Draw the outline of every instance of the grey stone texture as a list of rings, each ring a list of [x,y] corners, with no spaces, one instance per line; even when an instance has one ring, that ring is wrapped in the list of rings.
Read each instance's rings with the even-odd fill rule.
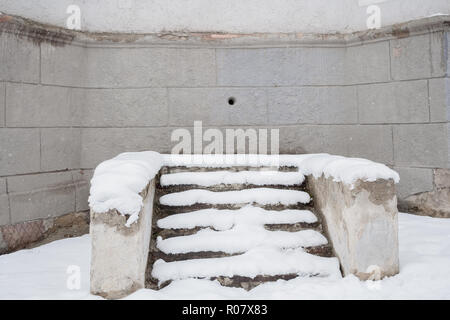
[[[401,178],[400,182],[397,186],[397,192],[398,196],[402,199],[406,197],[414,194],[433,190],[434,186],[433,181],[433,169],[423,168],[399,167],[394,167],[394,170],[398,172]]]
[[[39,82],[39,74],[40,70],[39,66],[40,52],[40,47],[31,41],[27,41],[14,35],[7,33],[0,33],[0,80],[7,81],[13,81],[37,83]]]
[[[6,104],[6,84],[0,82],[0,127],[4,127],[5,125]]]
[[[90,87],[123,88],[138,87],[168,87],[179,86],[190,87],[213,86],[216,80],[215,67],[215,53],[213,49],[207,49],[199,48],[195,49],[173,48],[87,48],[87,68],[83,85]]]
[[[90,185],[90,181],[93,175],[93,170],[77,170],[72,172],[72,177],[75,185],[76,197],[76,210],[77,212],[90,210],[89,209],[88,201]]]
[[[0,128],[0,176],[36,172],[40,172],[40,140],[39,129],[22,129]]]
[[[41,82],[42,84],[63,86],[84,87],[86,86],[86,74],[88,67],[88,55],[85,48],[86,47],[73,45],[60,46],[56,46],[45,42],[41,44],[41,59],[40,63],[41,67]]]
[[[75,186],[74,186],[71,172],[46,173],[30,175],[13,176],[7,178],[10,201],[11,219],[11,223],[16,223],[25,221],[58,216],[75,211]]]
[[[77,116],[76,101],[76,96],[72,88],[42,85],[9,83],[6,89],[6,125],[9,127],[62,127],[73,126],[79,124],[79,120]]]
[[[327,126],[319,125],[297,127],[280,127],[280,153],[324,153],[337,154],[345,156],[361,157],[388,164],[393,164],[392,132],[391,126],[385,125],[331,125]],[[375,137],[378,143],[374,144],[366,143]]]
[[[73,183],[71,172],[59,172],[55,173],[47,173],[8,177],[8,188],[10,200],[11,218],[11,223],[21,222],[25,221],[58,216],[75,211],[75,187]]]
[[[443,33],[429,33],[423,35],[413,36],[400,39],[392,40],[390,44],[391,50],[391,74],[393,80],[423,79],[426,78],[444,76],[446,73],[446,59],[445,40]]]
[[[268,117],[267,124],[273,125],[294,124],[354,124],[358,123],[357,96],[356,87],[352,86],[346,87],[304,87],[272,88],[268,89]]]
[[[78,128],[45,128],[41,130],[41,171],[52,171],[70,169],[75,169],[80,167],[81,153],[81,130]]]
[[[170,152],[170,141],[171,129],[167,128],[85,128],[82,132],[81,168],[95,168],[100,162],[113,157],[122,152],[133,151],[139,151],[152,150],[164,153]]]
[[[156,126],[168,126],[168,114],[167,89],[163,88],[146,88],[144,89],[88,89],[83,91],[83,96],[78,99],[76,105],[82,116],[81,122],[84,127],[130,127],[137,126],[141,127]]]
[[[448,142],[447,125],[443,124],[410,124],[406,125],[400,125],[394,126],[394,132],[393,136],[394,142],[394,150],[395,164],[403,166],[411,166],[435,168],[446,168],[448,163]]]
[[[428,90],[427,80],[419,80],[417,81],[409,81],[358,86],[358,96],[359,118],[361,123],[420,123],[429,121]]]
[[[6,184],[6,179],[4,178],[0,178],[0,225],[5,225],[9,223],[10,222],[9,207],[9,203]]]
[[[262,89],[244,88],[192,88],[170,88],[169,93],[170,125],[176,126],[193,126],[194,122],[200,120],[204,126],[213,125],[262,125],[267,124],[267,98],[266,91]],[[234,104],[230,105],[228,101],[234,98]]]
[[[429,79],[429,88],[430,110],[430,122],[443,122],[450,121],[450,94],[449,96],[450,88],[450,83],[448,78],[438,78],[434,79]]]

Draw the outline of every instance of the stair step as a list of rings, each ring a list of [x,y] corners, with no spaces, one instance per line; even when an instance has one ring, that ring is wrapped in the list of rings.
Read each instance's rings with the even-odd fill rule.
[[[231,172],[250,171],[269,171],[290,172],[298,172],[298,168],[293,166],[283,166],[277,167],[259,166],[261,167],[253,166],[222,166],[198,167],[174,166],[166,166],[160,169],[161,174],[165,174],[185,172],[210,172],[220,170],[226,170]]]
[[[303,174],[299,172],[260,171],[212,171],[210,172],[183,172],[161,175],[160,182],[161,186],[188,185],[196,185],[206,187],[210,187],[220,185],[255,185],[259,186],[274,185],[290,186],[301,185],[305,179]]]
[[[239,255],[230,256],[221,258],[216,258],[194,259],[179,261],[166,262],[161,259],[156,261],[153,266],[152,277],[156,279],[161,283],[171,280],[177,280],[191,278],[204,278],[208,279],[220,277],[247,277],[254,280],[258,275],[264,277],[271,276],[290,275],[307,276],[331,276],[339,274],[339,261],[335,258],[328,258],[316,256],[306,253],[302,250],[286,250],[280,251],[273,248],[256,248]]]
[[[158,204],[158,216],[162,218],[170,215],[184,213],[206,209],[233,210],[238,210],[245,207],[249,205],[249,203],[229,204],[213,204],[197,203],[192,205],[186,206],[169,206]],[[287,210],[307,210],[312,209],[312,202],[306,204],[297,203],[293,205],[275,204],[262,205],[257,203],[253,203],[252,206],[262,208],[266,210],[280,211]]]
[[[161,196],[166,194],[180,192],[189,190],[194,189],[207,190],[215,192],[234,191],[249,189],[261,188],[261,185],[245,184],[223,184],[208,186],[209,187],[193,184],[188,185],[182,185],[160,186],[159,192]],[[306,187],[305,184],[289,186],[273,184],[263,186],[266,188],[274,189],[289,190],[306,191]]]
[[[284,190],[265,188],[256,188],[254,189],[250,189],[235,191],[215,192],[207,190],[197,189],[193,189],[185,191],[167,194],[160,197],[159,201],[161,205],[174,206],[189,206],[197,203],[214,204],[232,204],[253,203],[257,203],[265,205],[276,204],[293,205],[299,203],[308,203],[311,199],[308,193],[296,190]]]
[[[207,209],[200,210],[172,215],[158,220],[156,225],[160,228],[169,229],[190,229],[198,227],[210,227],[219,230],[225,230],[230,229],[237,224],[266,225],[292,225],[300,223],[304,226],[310,226],[318,221],[317,217],[309,210],[284,210],[280,211],[270,210],[264,210],[263,208],[252,206],[246,206],[236,210],[229,210]]]
[[[279,231],[271,231],[261,228],[239,226],[232,229],[223,231],[215,231],[209,228],[201,230],[194,234],[186,236],[175,237],[164,239],[158,236],[156,247],[163,252],[172,254],[193,252],[206,251],[222,251],[228,253],[241,253],[260,246],[267,246],[281,248],[292,248],[318,246],[328,244],[327,239],[319,232],[312,230],[304,230],[295,232]]]
[[[167,262],[189,260],[195,259],[216,258],[220,258],[238,255],[243,253],[228,253],[221,251],[204,251],[183,253],[171,254],[164,253],[153,246],[150,251],[153,257],[153,262],[159,259],[161,259]],[[302,247],[303,251],[309,254],[322,257],[333,257],[332,247],[328,244],[326,245],[315,246],[307,247]]]

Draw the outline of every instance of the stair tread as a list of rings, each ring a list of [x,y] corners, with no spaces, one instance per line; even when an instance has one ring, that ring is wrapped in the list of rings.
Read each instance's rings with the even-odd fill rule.
[[[208,172],[181,172],[161,175],[160,182],[161,186],[186,185],[197,185],[205,187],[210,187],[224,184],[227,185],[240,184],[246,185],[248,184],[261,186],[272,185],[294,186],[303,184],[304,179],[304,175],[299,172],[262,171],[212,171]]]
[[[161,259],[156,261],[153,265],[152,276],[160,282],[190,278],[209,278],[223,276],[231,277],[238,276],[253,278],[257,276],[273,276],[287,274],[307,275],[310,274],[327,276],[339,274],[339,264],[336,258],[321,257],[309,254],[301,250],[277,250],[273,248],[256,248],[239,255],[220,258],[194,259],[179,261],[166,262]]]
[[[159,200],[160,204],[170,206],[189,206],[197,203],[216,204],[228,204],[251,203],[257,203],[265,205],[270,204],[276,204],[293,205],[299,203],[308,203],[311,198],[307,192],[295,190],[285,190],[266,188],[255,188],[236,191],[231,191],[217,192],[200,189],[195,189],[179,192],[171,193],[161,196]]]
[[[186,229],[198,227],[211,227],[217,230],[223,230],[230,229],[234,225],[245,222],[257,225],[293,224],[298,223],[312,224],[318,221],[317,217],[309,210],[288,209],[279,211],[271,210],[266,210],[262,208],[253,206],[246,206],[237,210],[217,209],[211,208],[176,214],[160,219],[156,222],[159,228],[172,229]]]
[[[280,248],[288,248],[307,247],[323,245],[328,243],[327,239],[320,233],[316,231],[308,229],[295,232],[281,231],[270,231],[263,228],[259,228],[244,226],[240,226],[229,230],[221,231],[215,231],[209,228],[201,230],[194,234],[185,236],[175,237],[164,239],[158,237],[156,247],[164,253],[182,253],[204,251],[222,251],[228,253],[237,253],[244,252],[259,246],[272,246]]]

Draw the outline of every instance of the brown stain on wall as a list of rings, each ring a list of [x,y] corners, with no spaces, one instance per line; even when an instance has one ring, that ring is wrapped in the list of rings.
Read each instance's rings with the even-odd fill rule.
[[[2,14],[0,17],[0,34],[7,33],[14,35],[22,39],[26,39],[39,46],[42,43],[48,43],[54,46],[64,46],[71,43],[75,37],[75,33],[69,30],[64,29],[42,24],[26,19],[11,16]]]

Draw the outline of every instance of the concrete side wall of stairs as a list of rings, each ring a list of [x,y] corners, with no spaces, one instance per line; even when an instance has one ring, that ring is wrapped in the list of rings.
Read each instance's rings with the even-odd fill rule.
[[[307,177],[307,181],[292,185],[265,185],[274,192],[295,191],[300,195],[308,191],[312,196],[312,201],[300,202],[291,205],[273,204],[242,200],[235,202],[226,200],[216,204],[196,203],[189,205],[174,205],[161,198],[191,190],[210,191],[220,195],[219,199],[230,199],[226,192],[254,191],[263,193],[261,185],[237,184],[232,185],[222,184],[203,188],[196,184],[161,185],[160,176],[178,172],[196,172],[195,168],[172,168],[164,167],[153,181],[155,185],[145,196],[146,202],[153,201],[152,218],[148,219],[149,205],[144,206],[139,223],[132,231],[124,225],[126,219],[115,212],[104,214],[91,213],[91,232],[93,239],[93,247],[91,271],[91,292],[110,298],[122,297],[142,287],[159,289],[174,280],[192,277],[218,280],[222,285],[240,287],[249,290],[263,282],[281,279],[287,280],[300,276],[332,276],[354,274],[361,279],[377,279],[395,274],[399,271],[398,256],[397,212],[395,190],[393,181],[357,182],[354,189],[330,179]],[[214,218],[205,224],[194,224],[192,216],[209,208],[213,210],[206,212],[205,217],[221,212],[228,216],[234,213],[250,214],[246,210],[260,210],[262,215],[297,213],[305,210],[318,219],[294,223],[263,223],[261,231],[266,235],[248,247],[241,245],[246,241],[245,234],[233,233],[228,231],[236,228],[236,222],[220,230],[214,230]],[[233,263],[232,259],[245,257],[255,245],[260,249],[268,244],[263,240],[270,239],[269,248],[279,245],[281,255],[277,256],[278,262],[287,268],[278,273],[263,267],[270,261],[264,261],[266,250],[262,256],[252,255],[250,265],[260,272],[249,276],[240,267],[244,260]],[[123,241],[130,237],[134,239],[148,239],[147,246],[139,240],[138,250],[148,249],[148,261],[130,264],[129,256],[133,251],[129,241]],[[204,242],[196,245],[191,239],[204,233],[213,245],[207,250],[203,249]],[[184,219],[176,228],[165,226],[162,221],[174,217]],[[297,250],[297,260],[282,255],[283,250]],[[283,172],[295,172],[297,168],[282,168]],[[252,168],[233,168],[234,173]],[[237,243],[240,249],[233,249],[229,242]],[[226,265],[226,272],[222,274],[219,266]],[[111,225],[110,219],[123,222]],[[258,223],[252,218],[246,223]],[[201,169],[200,172],[210,171],[215,169]],[[221,242],[220,232],[226,235]],[[294,237],[306,232],[306,236]],[[215,266],[217,270],[211,270],[211,266]]]

